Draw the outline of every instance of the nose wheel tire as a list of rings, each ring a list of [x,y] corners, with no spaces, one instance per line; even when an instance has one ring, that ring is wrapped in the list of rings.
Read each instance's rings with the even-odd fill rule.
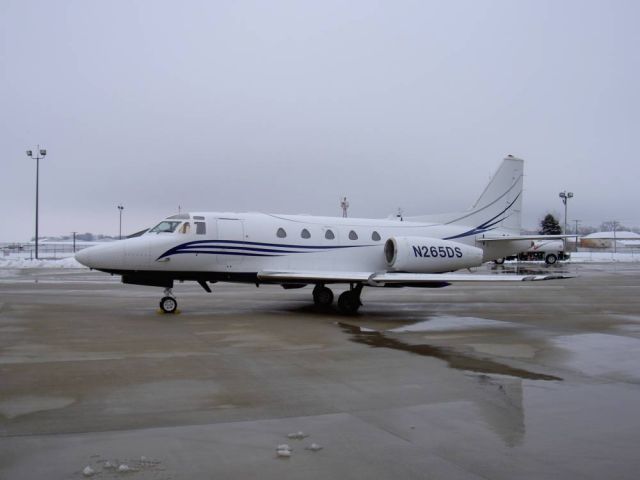
[[[318,285],[314,288],[313,293],[313,298],[315,305],[322,306],[328,306],[332,304],[334,299],[334,295],[331,289],[327,288],[328,287]]]
[[[164,313],[172,314],[176,312],[177,308],[177,302],[175,298],[168,296],[164,296],[160,301],[159,305],[161,309]]]
[[[347,315],[351,315],[356,313],[361,305],[360,298],[356,291],[350,290],[351,291],[346,291],[341,294],[338,299],[338,308],[340,312]]]

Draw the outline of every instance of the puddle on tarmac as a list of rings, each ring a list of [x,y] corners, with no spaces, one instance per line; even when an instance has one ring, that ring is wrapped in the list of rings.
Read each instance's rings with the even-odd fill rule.
[[[568,367],[589,375],[620,375],[629,377],[635,380],[640,379],[640,369],[639,365],[640,355],[640,339],[616,335],[596,333],[586,333],[573,335],[559,336],[552,340],[554,345],[570,353],[570,358],[566,361]]]
[[[434,346],[427,344],[410,344],[388,336],[380,332],[361,328],[356,326],[340,322],[338,324],[343,331],[352,335],[350,341],[376,348],[386,348],[403,351],[419,355],[435,358],[447,362],[448,366],[455,369],[485,374],[491,374],[506,375],[525,379],[550,381],[563,379],[551,375],[541,374],[514,367],[491,360],[477,358],[458,352],[451,348]]]
[[[39,396],[23,396],[10,398],[0,401],[0,415],[10,419],[20,416],[47,410],[60,409],[70,405],[75,402],[75,398],[67,397]]]
[[[441,316],[432,318],[408,325],[391,329],[389,333],[432,332],[476,329],[493,328],[512,328],[519,327],[519,325],[509,322],[472,317]],[[366,331],[362,327],[360,331]]]
[[[575,266],[573,269],[568,265],[546,265],[542,264],[538,265],[534,264],[511,264],[507,265],[493,265],[490,267],[490,271],[495,274],[508,274],[531,275],[537,275],[560,274],[566,275],[575,274]]]

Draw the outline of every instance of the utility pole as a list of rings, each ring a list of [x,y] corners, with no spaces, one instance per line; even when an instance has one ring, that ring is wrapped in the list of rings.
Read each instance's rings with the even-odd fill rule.
[[[578,225],[580,221],[580,220],[575,219],[574,221],[575,223],[575,235],[576,233],[575,242],[575,250],[577,253],[578,249],[579,236],[578,231]]]
[[[46,149],[40,149],[40,146],[38,144],[36,151],[36,155],[37,156],[33,157],[33,150],[27,150],[26,152],[27,156],[31,157],[36,159],[36,189],[35,212],[35,258],[38,259],[38,239],[39,235],[38,228],[39,197],[39,160],[44,158],[47,153]]]
[[[614,248],[614,254],[618,253],[617,252],[617,236],[616,234],[617,228],[619,224],[620,223],[615,220],[612,222],[613,226],[613,232],[614,240],[613,238],[614,244],[613,243]]]
[[[76,253],[76,236],[77,232],[75,230],[73,233],[72,231],[73,239],[73,253]]]

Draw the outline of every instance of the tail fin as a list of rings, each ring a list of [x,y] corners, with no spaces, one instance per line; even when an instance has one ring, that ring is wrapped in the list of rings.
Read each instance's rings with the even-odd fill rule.
[[[523,182],[523,160],[509,155],[504,159],[478,199],[470,210],[462,213],[446,214],[415,218],[417,220],[427,220],[452,225],[459,225],[469,227],[476,234],[481,234],[488,231],[498,229],[505,230],[513,234],[519,234],[521,230],[521,217]]]
[[[524,160],[509,155],[503,161],[482,193],[469,212],[461,218],[453,220],[449,223],[473,226],[477,228],[485,230],[497,228],[519,234],[521,229],[521,218],[523,183],[523,176]]]

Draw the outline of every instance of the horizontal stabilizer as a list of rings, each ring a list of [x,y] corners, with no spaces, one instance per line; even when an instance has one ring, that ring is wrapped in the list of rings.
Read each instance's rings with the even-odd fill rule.
[[[562,234],[560,235],[509,235],[497,237],[487,237],[477,238],[475,242],[483,242],[487,241],[492,242],[500,241],[505,242],[513,241],[532,240],[554,240],[568,238],[575,238],[577,235]]]
[[[543,275],[484,274],[451,273],[439,274],[411,273],[383,272],[340,272],[318,271],[264,271],[257,274],[259,280],[276,283],[287,282],[326,283],[352,283],[361,282],[373,286],[382,286],[386,284],[399,284],[403,285],[418,284],[437,284],[457,282],[504,282],[537,281],[572,278],[568,276],[555,274]]]

